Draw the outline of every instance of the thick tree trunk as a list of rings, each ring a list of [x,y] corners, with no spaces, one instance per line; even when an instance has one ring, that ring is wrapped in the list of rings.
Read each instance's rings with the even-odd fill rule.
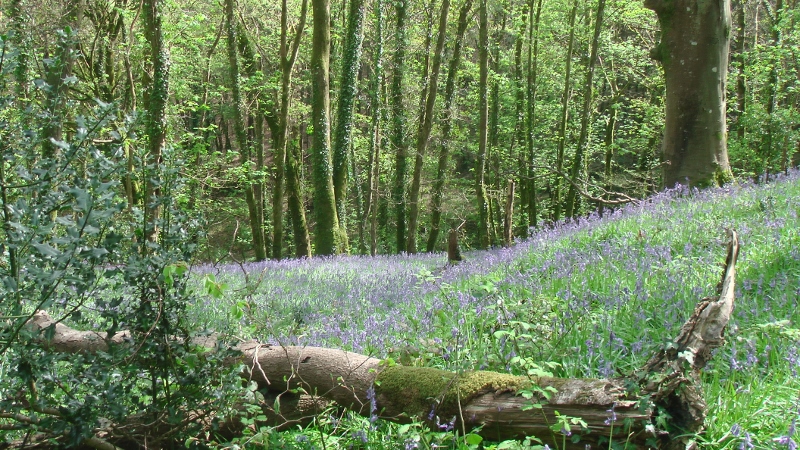
[[[287,139],[287,163],[285,168],[286,172],[288,202],[288,207],[293,229],[295,249],[295,256],[299,258],[308,257],[312,257],[311,244],[305,214],[305,205],[303,199],[301,172],[302,157],[300,141],[296,144],[289,145]],[[295,131],[294,135],[299,137],[299,131]]]
[[[737,103],[737,115],[736,127],[737,137],[742,144],[744,141],[746,130],[743,121],[743,117],[745,113],[747,104],[746,99],[747,94],[745,73],[746,63],[745,57],[746,45],[746,24],[745,20],[746,6],[746,0],[739,0],[739,10],[737,16],[737,26],[738,30],[737,37],[738,50],[736,58],[737,60],[737,81],[736,85]]]
[[[394,421],[426,420],[431,426],[451,422],[456,429],[472,430],[494,441],[534,436],[552,445],[560,445],[561,435],[551,430],[559,415],[579,418],[586,423],[585,429],[569,430],[581,438],[577,443],[566,438],[567,448],[583,448],[611,439],[630,448],[693,449],[692,434],[702,430],[706,406],[700,383],[700,373],[712,356],[712,351],[723,344],[724,332],[733,310],[735,286],[735,265],[738,254],[738,236],[731,230],[726,262],[717,297],[701,300],[677,338],[632,375],[609,379],[567,379],[544,377],[529,377],[482,371],[454,373],[431,368],[407,367],[387,364],[375,358],[345,351],[313,347],[276,347],[251,341],[238,345],[241,357],[230,359],[231,364],[245,364],[244,378],[255,381],[261,389],[279,394],[298,388],[333,401],[364,415],[375,415]],[[109,337],[104,333],[73,330],[49,317],[46,312],[38,312],[29,324],[30,329],[42,331],[43,345],[60,352],[91,352],[107,350],[109,344],[127,345],[132,337],[125,331]],[[216,336],[196,340],[195,344],[212,348],[216,347]],[[315,402],[307,402],[310,408],[319,408]],[[298,414],[308,414],[299,406]]]
[[[364,0],[350,0],[350,4],[345,35],[342,70],[338,100],[336,129],[334,134],[333,155],[333,182],[338,221],[342,238],[346,240],[346,223],[347,219],[346,206],[346,201],[348,166],[351,142],[354,103],[356,95],[359,68],[362,49],[365,6]],[[347,247],[347,241],[341,244]]]
[[[394,205],[396,221],[396,253],[401,253],[405,251],[406,241],[405,235],[406,231],[406,218],[405,183],[407,168],[407,144],[404,136],[406,125],[406,114],[403,99],[403,80],[405,73],[406,29],[407,0],[400,0],[395,3],[396,17],[395,43],[396,47],[393,60],[394,69],[390,96],[392,117],[391,142],[395,152],[395,174],[392,198]]]
[[[312,0],[313,20],[313,40],[311,64],[313,100],[312,105],[313,138],[312,151],[314,187],[314,204],[316,220],[315,235],[315,244],[317,255],[331,255],[339,252],[341,241],[339,234],[338,219],[335,202],[330,135],[330,113],[329,68],[331,35],[330,22],[330,0]]]
[[[732,178],[727,151],[726,122],[726,83],[731,25],[730,0],[701,1],[697,0],[645,0],[644,6],[655,11],[658,16],[661,27],[661,41],[651,54],[653,58],[661,62],[665,73],[666,95],[666,112],[663,148],[664,170],[664,185],[669,188],[677,183],[698,186],[722,184]]]

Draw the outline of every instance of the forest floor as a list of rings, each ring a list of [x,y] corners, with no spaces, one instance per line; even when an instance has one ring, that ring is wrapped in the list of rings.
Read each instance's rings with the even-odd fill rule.
[[[800,436],[794,432],[800,409],[800,175],[796,171],[764,184],[741,183],[718,189],[669,191],[601,217],[591,217],[540,230],[511,248],[467,253],[465,262],[446,267],[444,253],[370,257],[342,256],[333,258],[194,267],[198,292],[209,292],[208,285],[219,288],[216,297],[201,293],[189,312],[196,321],[214,329],[272,343],[340,348],[407,364],[459,371],[483,369],[521,374],[531,368],[525,362],[537,360],[537,370],[564,377],[604,377],[631,373],[675,336],[699,299],[714,293],[725,254],[725,228],[735,228],[741,239],[735,310],[727,329],[727,340],[702,374],[708,406],[707,430],[698,437],[700,448],[797,448]],[[255,428],[233,445],[275,448],[499,448],[528,448],[524,442],[481,443],[459,436],[457,431],[430,432],[420,423],[401,425],[332,411],[306,426],[279,432],[270,428]]]

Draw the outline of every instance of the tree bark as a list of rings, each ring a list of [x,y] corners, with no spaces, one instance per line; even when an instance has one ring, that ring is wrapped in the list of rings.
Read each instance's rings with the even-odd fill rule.
[[[288,148],[290,93],[293,72],[307,17],[308,0],[303,0],[299,19],[291,42],[289,42],[288,11],[288,0],[282,0],[281,15],[281,37],[279,54],[281,73],[280,107],[277,118],[274,122],[273,136],[275,168],[275,182],[273,188],[273,238],[272,259],[282,259],[284,179],[285,179],[288,200],[287,205],[292,223],[294,236],[295,252],[296,257],[311,257],[308,229],[305,218],[305,210],[300,189],[299,169],[297,155],[300,153]]]
[[[370,89],[370,101],[372,109],[372,126],[368,162],[367,193],[364,208],[364,222],[369,221],[370,249],[370,255],[375,256],[377,252],[378,241],[377,220],[380,174],[380,150],[382,146],[382,123],[385,110],[381,93],[384,83],[383,60],[383,43],[384,9],[382,0],[375,0],[375,32],[373,74]],[[366,222],[361,226],[366,229]]]
[[[503,226],[503,245],[506,247],[510,247],[513,243],[513,208],[515,193],[515,183],[513,179],[508,179],[507,184],[506,200],[505,204]]]
[[[338,221],[342,238],[346,240],[346,200],[348,165],[351,142],[354,104],[357,88],[358,74],[362,49],[365,8],[364,0],[351,0],[347,18],[342,63],[342,70],[338,100],[336,129],[334,134],[333,157],[333,182]],[[341,243],[346,247],[348,242]]]
[[[439,237],[442,211],[442,205],[444,185],[446,181],[450,157],[450,141],[454,116],[453,104],[455,89],[455,84],[461,60],[463,38],[469,23],[469,15],[472,5],[472,0],[466,0],[459,13],[458,27],[453,48],[453,52],[448,69],[448,75],[445,86],[444,115],[442,122],[442,134],[437,169],[437,173],[431,200],[431,228],[426,245],[426,252],[434,252]]]
[[[438,91],[438,81],[446,36],[447,22],[450,4],[450,0],[443,0],[441,9],[438,33],[425,100],[425,105],[420,122],[417,139],[414,169],[409,198],[409,212],[408,233],[406,247],[407,253],[417,253],[417,233],[419,214],[419,204],[422,170],[424,163],[424,159],[433,126],[434,107]]]
[[[737,39],[738,43],[737,66],[737,82],[736,86],[737,100],[737,115],[736,127],[737,137],[742,144],[744,141],[746,130],[743,121],[747,103],[746,98],[747,93],[745,72],[746,64],[745,56],[746,48],[746,0],[739,0],[739,9],[737,17],[737,24],[738,30]]]
[[[160,183],[156,182],[160,177],[160,166],[162,159],[162,153],[166,143],[166,129],[167,125],[166,110],[169,93],[169,77],[170,57],[164,41],[162,26],[162,16],[163,0],[144,0],[142,5],[145,30],[145,34],[149,43],[150,56],[153,70],[152,81],[148,89],[147,125],[148,147],[147,162],[145,171],[144,220],[144,235],[147,240],[154,241],[158,239],[158,224],[161,214],[161,204],[157,201],[161,194]]]
[[[407,144],[404,136],[406,125],[406,114],[403,99],[403,81],[405,73],[406,31],[407,0],[400,0],[395,3],[396,20],[395,39],[396,46],[393,61],[394,68],[391,89],[391,110],[392,114],[391,143],[395,153],[395,173],[392,200],[394,204],[396,223],[396,250],[398,254],[405,251],[406,216],[405,183],[407,168]]]
[[[316,220],[315,237],[316,254],[331,255],[340,252],[340,240],[333,181],[333,174],[330,135],[330,91],[329,87],[330,33],[330,0],[312,0],[313,20],[313,39],[311,65],[312,81],[312,110],[313,138],[312,151],[314,187],[314,204]]]
[[[251,153],[251,143],[248,138],[246,130],[244,106],[240,85],[240,75],[237,45],[237,30],[234,12],[234,0],[225,0],[227,44],[227,49],[229,80],[231,92],[233,123],[236,141],[241,155],[241,163],[245,168],[245,178],[244,182],[245,199],[248,206],[249,219],[252,236],[252,242],[256,261],[266,260],[266,250],[262,222],[259,217],[256,197],[250,173]]]
[[[695,186],[719,185],[732,179],[727,150],[726,125],[726,83],[731,25],[730,0],[701,1],[697,0],[645,0],[644,6],[656,12],[661,26],[661,41],[650,54],[654,59],[661,62],[665,75],[666,93],[666,110],[663,148],[664,170],[664,185],[669,188],[677,183]]]
[[[530,25],[528,35],[528,51],[527,60],[528,72],[526,85],[527,95],[526,124],[527,168],[526,193],[527,201],[525,207],[527,211],[528,227],[538,227],[538,204],[536,184],[535,161],[535,139],[534,128],[536,120],[536,96],[537,90],[539,29],[542,7],[542,0],[538,0],[535,11],[535,16],[529,19]],[[529,14],[534,15],[533,0],[530,0],[531,4]]]
[[[488,63],[489,56],[487,0],[480,0],[479,13],[479,43],[478,47],[479,57],[479,103],[478,110],[479,144],[478,159],[475,174],[477,205],[479,219],[478,226],[478,248],[485,249],[489,247],[489,211],[485,183],[486,162],[488,142]]]

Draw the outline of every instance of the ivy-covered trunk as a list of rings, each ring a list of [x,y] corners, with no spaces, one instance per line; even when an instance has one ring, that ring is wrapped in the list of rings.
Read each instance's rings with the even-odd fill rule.
[[[478,160],[475,174],[476,180],[476,191],[479,220],[478,227],[478,247],[482,249],[489,248],[489,208],[485,184],[485,173],[488,142],[488,64],[489,55],[488,42],[488,21],[487,0],[481,0],[479,8],[479,107],[478,115],[479,139],[479,147]]]
[[[405,72],[406,28],[407,0],[400,0],[395,3],[396,17],[395,41],[396,47],[393,62],[394,70],[391,88],[391,110],[392,114],[391,143],[395,153],[395,175],[392,198],[395,207],[396,227],[396,249],[398,253],[404,252],[406,243],[405,235],[406,231],[406,221],[405,183],[407,168],[406,141],[404,137],[406,122],[405,108],[403,102],[403,80]]]
[[[664,70],[666,89],[666,112],[663,148],[664,186],[671,187],[677,183],[701,186],[720,184],[732,179],[727,150],[726,127],[726,82],[731,24],[730,0],[674,0],[645,0],[644,6],[656,12],[661,28],[661,41],[652,52],[653,58],[660,62]]]
[[[143,16],[145,27],[145,34],[150,45],[150,54],[153,72],[152,77],[152,82],[148,90],[147,126],[148,146],[148,152],[145,171],[144,224],[145,238],[150,241],[155,241],[158,237],[158,223],[162,208],[156,200],[161,197],[159,168],[161,164],[163,150],[166,143],[166,110],[169,93],[169,71],[170,61],[169,54],[164,41],[162,26],[162,16],[163,0],[143,0]]]
[[[311,65],[312,81],[312,115],[313,133],[312,152],[314,187],[314,204],[316,219],[315,239],[316,253],[322,255],[331,255],[339,252],[339,231],[332,174],[333,174],[330,135],[330,101],[329,84],[330,34],[330,0],[312,0],[313,20],[313,39]]]
[[[380,178],[380,158],[382,139],[382,124],[386,110],[383,103],[382,89],[384,85],[383,60],[383,27],[384,23],[383,12],[384,8],[382,0],[376,0],[374,5],[375,15],[374,30],[375,28],[373,71],[369,95],[372,110],[370,146],[368,161],[367,193],[365,198],[362,228],[367,228],[365,222],[369,222],[370,247],[369,252],[373,257],[377,254],[378,240],[378,206]]]
[[[350,0],[344,44],[344,49],[338,102],[336,127],[334,135],[333,156],[333,182],[339,228],[343,240],[342,245],[347,247],[346,222],[346,195],[348,179],[348,156],[350,151],[353,121],[353,110],[356,93],[363,38],[363,26],[365,10],[364,0]]]

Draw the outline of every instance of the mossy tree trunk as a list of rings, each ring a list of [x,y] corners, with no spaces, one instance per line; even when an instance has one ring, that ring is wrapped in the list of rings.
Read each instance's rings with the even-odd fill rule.
[[[479,43],[478,47],[479,57],[479,101],[478,112],[479,144],[478,159],[475,174],[477,205],[479,219],[478,226],[478,248],[487,249],[489,245],[489,210],[485,182],[486,162],[488,142],[488,76],[489,52],[487,0],[480,0],[479,13]]]
[[[312,157],[314,188],[314,210],[316,218],[316,224],[314,241],[316,253],[320,255],[331,255],[341,252],[337,211],[335,201],[330,133],[330,97],[329,74],[331,34],[330,0],[312,0],[313,20],[313,36],[311,66],[312,84],[312,122],[313,126]]]
[[[169,94],[169,77],[170,57],[165,43],[162,25],[162,18],[163,0],[144,0],[142,5],[145,30],[145,34],[148,41],[152,68],[151,83],[147,90],[147,122],[148,150],[145,171],[144,224],[144,235],[147,240],[154,241],[158,238],[158,223],[161,213],[160,203],[156,200],[161,196],[159,178],[163,150],[166,144],[167,121],[166,110]]]
[[[650,55],[663,66],[666,88],[666,109],[663,147],[664,173],[663,184],[668,188],[678,183],[698,186],[717,185],[732,179],[727,150],[726,123],[726,83],[731,25],[730,0],[645,0],[644,6],[656,12],[661,28],[660,42]]]
[[[421,112],[420,123],[417,138],[414,169],[409,198],[409,212],[408,233],[406,247],[407,253],[417,253],[417,232],[419,217],[419,203],[422,174],[424,159],[434,122],[434,110],[438,89],[438,80],[440,72],[442,58],[446,37],[447,21],[450,5],[450,0],[443,0],[439,20],[438,34],[432,62],[425,100],[425,106]]]
[[[395,4],[396,21],[395,34],[395,49],[393,61],[393,71],[390,97],[392,118],[391,129],[391,144],[395,154],[395,171],[392,195],[392,201],[394,205],[396,225],[396,253],[403,253],[406,249],[406,207],[405,184],[407,169],[407,143],[404,135],[406,126],[406,113],[404,103],[403,81],[405,74],[405,56],[407,44],[406,29],[407,0],[398,0]]]
[[[364,0],[350,0],[345,33],[342,61],[342,70],[339,87],[336,128],[334,133],[333,154],[333,183],[339,230],[343,239],[342,245],[346,247],[346,224],[347,220],[346,203],[346,197],[348,181],[349,157],[352,142],[353,110],[357,89],[358,75],[362,50],[365,4]]]
[[[444,186],[447,179],[447,173],[449,169],[450,153],[450,143],[454,111],[453,107],[455,90],[455,83],[461,61],[463,39],[469,22],[469,13],[472,7],[472,0],[466,0],[460,10],[457,30],[453,46],[453,53],[449,63],[447,80],[445,86],[445,93],[442,124],[442,135],[439,152],[436,177],[432,194],[431,205],[431,227],[426,245],[426,252],[433,252],[437,244],[441,228],[442,207]]]

